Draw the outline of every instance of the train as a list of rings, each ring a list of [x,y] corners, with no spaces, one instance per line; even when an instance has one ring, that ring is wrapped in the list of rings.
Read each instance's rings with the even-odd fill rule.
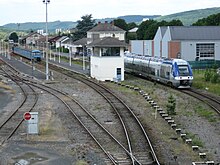
[[[188,62],[182,59],[172,59],[160,58],[144,56],[131,54],[125,54],[124,60],[125,68],[125,72],[131,73],[137,75],[147,78],[156,82],[160,82],[160,83],[168,85],[172,87],[179,88],[191,88],[193,80],[193,73],[191,67]]]
[[[35,60],[33,61],[40,62],[42,59],[42,53],[41,51],[36,49],[37,50],[29,50],[18,47],[13,47],[12,50],[13,53],[28,59],[31,60]]]

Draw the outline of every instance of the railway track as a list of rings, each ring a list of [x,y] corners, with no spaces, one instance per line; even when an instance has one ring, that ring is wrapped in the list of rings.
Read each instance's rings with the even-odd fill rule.
[[[123,128],[125,136],[127,140],[127,144],[123,144],[128,146],[128,149],[130,153],[130,155],[132,155],[139,161],[137,162],[136,160],[132,160],[132,164],[138,163],[143,164],[152,164],[153,162],[157,164],[160,164],[154,151],[153,147],[149,138],[144,128],[138,118],[134,113],[130,107],[112,92],[107,88],[99,83],[97,83],[88,79],[73,73],[74,72],[69,72],[65,71],[65,74],[68,76],[78,80],[86,84],[90,87],[92,88],[105,98],[112,108],[119,119]],[[57,68],[53,68],[53,69],[58,70],[63,73],[64,72]]]
[[[4,73],[8,77],[18,85],[21,90],[23,94],[22,94],[24,98],[23,99],[18,107],[11,111],[11,112],[0,125],[0,144],[2,145],[9,139],[10,139],[22,123],[24,121],[23,116],[25,112],[29,112],[34,108],[36,104],[38,99],[38,95],[32,87],[26,83],[23,83],[21,78],[20,78],[14,74],[11,70],[11,69],[4,67],[6,68],[1,68]]]
[[[122,142],[118,141],[116,136],[112,135],[108,130],[78,102],[69,96],[57,90],[47,86],[40,84],[33,83],[28,80],[24,83],[29,85],[27,86],[33,86],[42,90],[46,91],[51,94],[58,98],[71,112],[78,121],[103,151],[111,162],[114,164],[159,164],[159,162],[154,151],[149,139],[143,127],[138,119],[132,111],[123,101],[118,98],[111,92],[106,88],[95,83],[81,78],[79,81],[83,82],[94,89],[104,97],[112,107],[120,120],[125,132],[126,139]],[[79,106],[79,108],[74,108],[74,111],[71,107],[73,102]],[[117,152],[111,152],[111,148],[117,148]],[[114,142],[109,143],[108,142],[110,139]],[[85,112],[82,116],[82,109]],[[94,127],[99,128],[94,130]],[[117,146],[112,146],[113,143]],[[146,140],[143,142],[144,138]],[[65,99],[63,98],[65,95]],[[140,129],[136,128],[140,127]]]
[[[185,90],[181,90],[181,92],[182,92],[189,95],[194,97],[200,100],[208,105],[213,109],[220,115],[220,98],[217,96],[212,95],[207,93],[205,93],[201,91],[191,88],[192,89]]]

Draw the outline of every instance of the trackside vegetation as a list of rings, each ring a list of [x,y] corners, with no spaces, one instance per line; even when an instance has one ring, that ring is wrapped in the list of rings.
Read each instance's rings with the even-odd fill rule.
[[[193,70],[193,76],[194,78],[193,83],[193,87],[200,89],[209,91],[210,92],[220,96],[220,76],[216,69],[208,69],[204,70]]]

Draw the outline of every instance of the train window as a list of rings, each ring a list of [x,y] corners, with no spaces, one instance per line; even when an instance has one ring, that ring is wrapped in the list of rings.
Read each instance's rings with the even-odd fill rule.
[[[179,66],[181,65],[178,66],[180,76],[185,76],[189,74],[188,66],[186,65]]]

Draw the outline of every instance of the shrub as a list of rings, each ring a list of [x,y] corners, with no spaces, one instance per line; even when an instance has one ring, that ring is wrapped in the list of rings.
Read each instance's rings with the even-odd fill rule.
[[[210,81],[212,76],[212,72],[209,70],[207,68],[204,75],[205,81]]]
[[[176,107],[176,99],[172,96],[174,95],[170,95],[168,98],[168,102],[166,106],[167,108],[167,113],[170,115],[175,115],[176,113],[175,109]]]
[[[211,82],[214,83],[218,83],[219,76],[218,73],[213,73],[211,78]]]

